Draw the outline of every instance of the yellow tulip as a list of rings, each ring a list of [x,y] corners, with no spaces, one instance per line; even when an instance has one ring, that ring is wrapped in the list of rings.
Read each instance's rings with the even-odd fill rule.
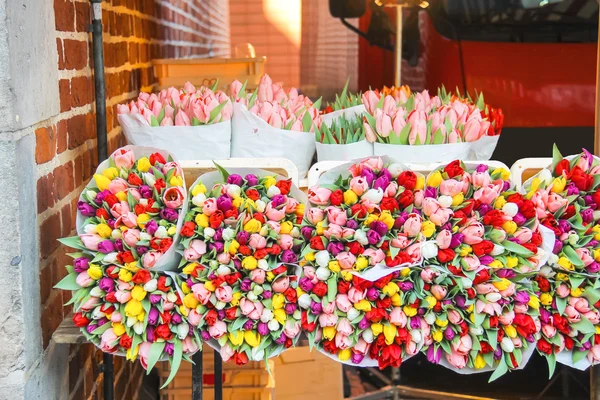
[[[428,176],[427,181],[427,185],[433,187],[437,188],[441,183],[444,180],[440,171],[434,171]]]
[[[235,331],[229,333],[228,338],[232,345],[235,346],[240,346],[244,341],[245,335],[243,331]]]
[[[370,304],[366,299],[363,299],[353,305],[357,310],[366,312],[371,311],[372,308]]]
[[[518,227],[516,223],[513,221],[506,221],[502,226],[506,233],[510,235],[511,234],[512,234],[516,231]]]
[[[424,188],[425,182],[425,177],[423,176],[418,176],[417,179],[415,187],[415,190],[420,190]]]
[[[391,345],[394,341],[397,333],[397,327],[394,325],[389,324],[391,325],[384,325],[383,329],[383,333],[385,337],[385,341],[387,345]]]
[[[426,238],[430,238],[435,232],[436,228],[433,222],[427,220],[422,222],[421,230],[423,234]]]
[[[528,304],[531,308],[536,309],[536,310],[539,309],[540,303],[540,301],[538,297],[534,295],[531,295]]]
[[[352,352],[348,347],[347,349],[341,350],[338,354],[338,359],[341,361],[345,361],[349,360],[352,354]]]
[[[403,305],[402,297],[401,297],[399,293],[397,293],[392,296],[391,295],[391,300],[392,306],[397,307],[399,307]]]
[[[464,194],[461,192],[456,195],[452,197],[452,206],[457,206],[463,203],[464,199]]]
[[[540,298],[541,305],[548,306],[552,304],[553,299],[552,295],[551,295],[547,293],[541,293]]]
[[[506,325],[508,326],[504,327],[504,330],[506,334],[509,338],[514,338],[517,336],[517,332],[514,326],[510,325]]]
[[[122,268],[121,268],[118,273],[119,279],[120,280],[124,282],[130,282],[132,279],[132,273],[126,269]],[[88,273],[89,275],[89,271],[88,269]]]
[[[216,290],[216,289],[212,281],[206,281],[204,284],[204,286],[208,291],[213,292]]]
[[[142,228],[144,227],[146,223],[150,220],[150,216],[148,214],[144,213],[139,215],[138,214],[136,222],[139,227]]]
[[[121,323],[112,323],[112,327],[115,334],[115,335],[120,336],[122,336],[126,331],[125,326]]]
[[[190,309],[194,309],[200,304],[198,300],[196,299],[192,293],[188,293],[184,298],[183,302],[186,307]]]
[[[391,281],[383,287],[382,290],[383,293],[390,297],[399,292],[400,288],[399,287],[395,282]]]
[[[231,306],[233,306],[234,307],[239,305],[241,297],[241,292],[236,292],[232,294],[232,299],[230,302]]]
[[[255,233],[259,232],[262,226],[261,222],[253,218],[244,224],[244,230],[248,232],[249,233]]]
[[[330,340],[334,338],[337,332],[335,327],[331,326],[328,326],[323,328],[323,337],[328,340]]]
[[[280,223],[280,234],[288,234],[292,231],[293,227],[293,226],[292,222],[288,221],[285,221]]]
[[[376,337],[382,333],[383,331],[383,325],[380,323],[375,323],[371,325],[371,329],[373,333],[373,336]]]
[[[332,261],[331,260],[328,264],[328,268],[333,272],[340,272],[341,268],[339,262],[336,260]]]
[[[169,181],[170,185],[175,186],[183,186],[183,178],[180,176],[172,176],[170,180]]]
[[[434,330],[432,333],[432,337],[435,342],[441,342],[443,338],[443,334],[442,331],[438,330]]]
[[[138,300],[132,299],[130,299],[127,303],[125,307],[125,312],[126,316],[131,317],[138,317],[136,316],[143,312],[143,308],[142,304]]]
[[[412,317],[416,315],[417,313],[417,309],[414,307],[407,305],[406,304],[403,308],[403,312],[405,313],[407,317]]]
[[[150,170],[151,166],[149,159],[146,157],[141,157],[137,162],[137,169],[141,172],[147,172]]]
[[[478,353],[474,361],[474,365],[475,369],[481,369],[485,367],[486,366],[486,362],[484,358],[481,354]]]
[[[274,318],[280,323],[278,324],[284,325],[287,317],[284,309],[282,308],[278,308],[280,309],[275,309],[273,312]]]
[[[101,267],[95,264],[91,264],[87,271],[88,276],[92,279],[97,280],[101,279],[103,275]]]
[[[240,246],[240,245],[234,238],[229,244],[229,252],[231,255],[235,255],[237,252]]]
[[[442,328],[446,327],[448,324],[448,320],[443,320],[439,318],[436,318],[435,323],[438,326]]]
[[[495,281],[492,283],[497,289],[501,291],[506,290],[509,286],[510,288],[511,283],[508,279],[502,278],[499,279],[501,280]]]
[[[126,357],[127,360],[130,361],[135,361],[137,358],[139,350],[140,345],[138,345],[134,347],[136,348],[131,348],[127,350]]]
[[[281,309],[284,307],[285,303],[285,297],[283,294],[279,293],[272,295],[272,305],[273,309]]]
[[[352,190],[348,189],[343,193],[344,203],[347,205],[351,205],[355,204],[358,200],[358,196]]]
[[[94,178],[96,185],[101,191],[106,190],[107,190],[111,181],[111,180],[106,177],[106,176],[99,174],[94,174]]]
[[[246,256],[242,261],[242,267],[247,270],[253,270],[257,268],[258,262],[254,256]]]
[[[195,185],[191,192],[192,196],[195,196],[199,194],[203,194],[206,193],[207,190],[205,185],[201,183],[200,183],[196,185]]]
[[[567,257],[562,256],[562,257],[559,258],[558,263],[558,264],[566,270],[573,271],[575,268],[573,264],[571,263]]]
[[[146,296],[146,292],[142,286],[138,285],[137,285],[132,289],[131,294],[132,298],[137,299],[135,300],[142,301]]]
[[[119,171],[117,168],[113,167],[110,167],[102,171],[102,175],[111,180],[112,180],[119,176]]]
[[[517,266],[518,264],[518,258],[513,256],[507,256],[506,259],[506,267],[509,268],[513,268]]]
[[[510,177],[510,171],[504,168],[497,168],[492,172],[492,176],[493,175],[500,173],[502,175],[500,175],[502,180],[508,180]]]
[[[563,176],[554,179],[552,183],[552,187],[551,191],[555,193],[560,193],[564,191],[566,186],[566,178]]]
[[[497,198],[494,204],[494,208],[498,209],[502,209],[505,204],[507,203],[506,199],[502,196],[501,196]]]
[[[572,297],[581,297],[584,291],[582,288],[571,288],[570,292]]]
[[[369,266],[369,262],[368,259],[361,255],[362,256],[358,256],[355,263],[355,269],[358,271],[362,270],[368,267]]]
[[[263,184],[265,187],[267,189],[276,184],[276,179],[272,176],[266,176],[264,179]]]
[[[390,211],[386,210],[383,210],[379,217],[379,221],[383,222],[386,225],[388,229],[392,229],[394,225],[395,221],[394,217],[391,215]]]

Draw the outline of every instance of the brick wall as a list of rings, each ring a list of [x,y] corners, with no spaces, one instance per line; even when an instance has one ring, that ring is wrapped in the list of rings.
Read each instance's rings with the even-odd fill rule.
[[[91,49],[91,35],[86,31],[90,20],[89,0],[54,0],[59,97],[61,113],[35,126],[37,175],[37,208],[39,224],[41,319],[43,348],[48,348],[53,332],[71,309],[62,305],[69,300],[69,293],[51,289],[65,274],[64,265],[70,261],[57,239],[74,233],[77,197],[90,178],[98,163],[97,157]],[[110,0],[103,2],[104,46],[109,152],[126,143],[116,120],[116,105],[135,97],[140,90],[151,91],[155,80],[152,69],[152,59],[173,57],[206,56],[226,57],[230,54],[228,0]],[[71,346],[68,369],[69,391],[72,399],[102,398],[97,362],[102,359],[101,353],[94,351],[91,345]],[[117,398],[131,398],[141,379],[141,368],[116,358]]]
[[[330,100],[341,91],[347,79],[350,78],[349,87],[354,92],[358,86],[358,35],[352,32],[341,23],[339,19],[333,18],[329,12],[329,6],[327,1],[317,0],[302,0],[302,40],[301,63],[301,88],[310,96],[323,96],[324,100]],[[352,23],[357,23],[357,20],[348,20]]]
[[[301,31],[301,0],[230,0],[232,56],[236,56],[234,49],[236,45],[250,43],[254,46],[257,56],[266,56],[267,60],[265,69],[275,82],[283,82],[287,87],[300,85],[300,53]]]

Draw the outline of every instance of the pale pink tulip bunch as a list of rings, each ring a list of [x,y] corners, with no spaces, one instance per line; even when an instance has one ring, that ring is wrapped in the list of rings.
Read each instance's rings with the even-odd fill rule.
[[[157,94],[152,94],[141,92],[137,99],[127,104],[118,105],[118,114],[141,114],[150,126],[194,126],[212,124],[230,120],[232,116],[233,107],[228,95],[221,91],[216,91],[203,86],[197,89],[188,81],[181,90],[173,87],[163,90]]]
[[[408,145],[443,144],[451,143],[472,142],[476,141],[486,134],[490,127],[490,121],[482,117],[482,113],[476,104],[464,99],[453,96],[430,96],[428,91],[414,93],[405,101],[398,101],[390,95],[383,97],[377,92],[370,90],[361,95],[367,112],[364,123],[367,141],[393,144]]]
[[[273,82],[269,75],[265,74],[261,78],[257,89],[252,93],[246,93],[245,85],[236,79],[229,87],[229,94],[234,102],[243,104],[254,114],[275,128],[303,132],[314,132],[314,125],[321,127],[321,118],[319,114],[320,100],[314,103],[307,97],[298,93],[297,88],[291,88],[286,91],[281,84]]]

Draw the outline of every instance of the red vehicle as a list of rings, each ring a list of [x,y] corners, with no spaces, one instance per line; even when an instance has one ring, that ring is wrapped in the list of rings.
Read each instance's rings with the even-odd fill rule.
[[[487,104],[503,109],[505,115],[504,130],[493,158],[510,164],[519,158],[551,155],[552,143],[556,142],[564,154],[577,153],[582,147],[593,148],[598,22],[598,3],[593,0],[534,1],[520,0],[495,1],[491,0],[431,0],[426,10],[405,9],[403,56],[417,66],[403,68],[403,83],[434,92],[443,84],[448,89],[458,88],[462,92],[483,91]],[[370,46],[366,40],[361,38],[359,54],[359,81],[361,90],[393,84],[394,75],[394,53]],[[369,25],[369,12],[360,19],[360,29],[365,30]],[[419,77],[416,85],[406,78]],[[532,8],[524,8],[523,3],[534,3]]]

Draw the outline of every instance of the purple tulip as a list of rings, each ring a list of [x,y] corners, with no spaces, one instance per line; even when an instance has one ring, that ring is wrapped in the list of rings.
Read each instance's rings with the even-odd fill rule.
[[[94,199],[94,202],[98,205],[102,205],[102,204],[107,196],[111,194],[110,191],[106,190],[98,193]]]
[[[98,320],[97,324],[99,327],[104,325],[106,323],[110,321],[107,319],[101,319],[99,320]]]
[[[234,259],[233,262],[234,262],[234,266],[238,271],[242,269],[242,267],[241,260],[237,259]]]
[[[112,241],[107,239],[102,241],[98,244],[98,251],[104,254],[107,254],[115,251],[116,249],[115,245]]]
[[[147,246],[136,246],[136,251],[138,254],[140,256],[144,254],[149,250]]]
[[[217,208],[223,212],[227,211],[232,208],[232,198],[228,195],[221,195],[221,196],[217,198]]]
[[[486,204],[481,204],[478,210],[480,216],[483,216],[489,212],[492,208],[492,207]]]
[[[262,336],[266,336],[269,332],[268,326],[267,324],[263,322],[259,322],[257,325],[257,329],[258,333]]]
[[[165,353],[169,354],[171,357],[174,353],[174,344],[172,343],[167,342],[165,345],[164,349]],[[210,339],[210,335],[208,339],[205,340],[209,340]]]
[[[253,321],[251,320],[247,320],[243,325],[243,329],[249,331],[247,330],[252,330],[253,326]]]
[[[443,334],[447,341],[448,340],[450,341],[454,339],[455,334],[451,327],[449,326],[447,326]]]
[[[512,242],[515,243],[520,244],[520,242],[518,238],[514,237],[509,237],[511,238],[507,238],[507,240]]]
[[[417,313],[420,317],[421,316],[425,315],[426,311],[424,308],[419,308],[417,309]]]
[[[158,224],[154,220],[150,220],[145,224],[144,228],[148,234],[153,235],[155,235],[154,234],[158,228]]]
[[[573,195],[577,195],[579,194],[579,190],[572,181],[566,187],[568,197],[569,196]]]
[[[282,252],[281,259],[283,263],[293,263],[297,262],[297,255],[291,250],[286,250]]]
[[[374,190],[375,189],[378,189],[385,190],[390,182],[388,177],[384,175],[376,179],[373,185]]]
[[[334,257],[344,250],[344,245],[340,242],[330,242],[327,247],[327,251],[333,255]]]
[[[370,187],[375,179],[376,177],[373,171],[365,168],[361,172],[361,176],[364,177]]]
[[[586,267],[586,269],[588,273],[592,273],[594,274],[600,271],[600,263],[599,263],[595,261],[590,264],[590,265]]]
[[[498,277],[508,279],[512,279],[516,277],[516,272],[510,269],[502,269],[498,271],[497,270],[496,274]]]
[[[412,282],[400,282],[398,285],[401,291],[406,292],[412,290],[414,286]]]
[[[447,224],[442,225],[440,230],[452,230],[452,224],[449,222],[445,223]]]
[[[124,251],[124,244],[122,239],[116,239],[114,243],[117,250],[117,251],[122,252]]]
[[[241,282],[240,287],[240,288],[243,292],[247,292],[251,290],[251,285],[252,283],[250,279],[245,279]]]
[[[278,337],[275,341],[277,344],[284,345],[287,339],[287,336],[282,332],[279,338]]]
[[[586,247],[594,248],[598,246],[599,242],[597,240],[593,239],[588,242],[588,243]]]
[[[516,303],[522,304],[526,304],[530,301],[530,297],[527,293],[523,291],[520,291],[516,293],[514,298]]]
[[[284,195],[278,194],[274,196],[273,196],[271,200],[271,206],[276,208],[286,203],[286,198]]]
[[[176,324],[180,324],[182,322],[182,318],[180,314],[174,313],[171,318],[172,323]]]
[[[98,284],[99,288],[102,290],[106,292],[110,292],[114,291],[114,281],[111,279],[107,277],[102,277],[104,278],[101,278]]]
[[[500,346],[499,346],[495,349],[494,354],[494,358],[495,360],[499,360],[502,356],[502,350]]]
[[[159,213],[161,218],[170,222],[174,222],[177,221],[178,217],[178,213],[176,210],[168,208],[164,208]]]
[[[299,287],[305,292],[311,292],[312,288],[313,290],[314,285],[308,277],[301,277],[299,281]]]
[[[357,221],[353,219],[348,219],[346,223],[346,227],[350,229],[357,229],[358,227],[358,223]]]
[[[497,301],[497,303],[501,306],[502,306],[510,304],[510,301],[509,300],[505,298],[502,298]]]
[[[458,295],[454,297],[455,304],[456,304],[458,308],[464,309],[466,304],[466,298],[462,295]]]
[[[86,326],[86,331],[90,334],[94,333],[93,332],[97,327],[97,325],[93,324],[95,325],[90,324]]]
[[[272,296],[272,292],[267,290],[263,291],[262,295],[264,299],[270,299]]]
[[[366,317],[363,317],[363,318],[358,324],[359,329],[363,330],[370,326],[370,324]]]
[[[427,360],[431,363],[435,364],[439,364],[442,355],[442,351],[439,347],[435,349],[436,346],[432,345],[430,345],[427,350]]]
[[[539,309],[540,317],[540,321],[545,324],[547,324],[548,323],[551,316],[551,313],[543,307],[540,307]]]
[[[85,257],[79,257],[74,260],[74,271],[78,273],[84,272],[85,271],[89,269],[89,260]]]
[[[593,210],[590,208],[588,208],[581,211],[580,214],[582,218],[583,222],[588,223],[593,221],[594,220],[593,215]]]
[[[155,337],[154,330],[152,327],[148,326],[146,330],[146,337],[148,342],[153,342],[155,341]]]
[[[527,220],[521,213],[517,213],[513,218],[513,222],[514,222],[519,226],[521,226],[527,222]]]
[[[81,214],[87,217],[91,217],[95,216],[95,211],[94,207],[83,201],[78,201],[77,206],[78,209]]]
[[[454,234],[451,239],[450,246],[451,249],[454,249],[460,246],[462,243],[464,239],[464,234],[460,233],[456,233],[458,234]]]
[[[503,192],[507,191],[510,187],[510,182],[508,181],[504,181],[503,184],[502,192]]]
[[[153,326],[154,326],[158,323],[159,313],[158,309],[155,307],[151,307],[151,308],[148,314],[148,323]]]
[[[370,301],[374,301],[378,299],[380,294],[378,290],[374,287],[371,287],[367,289],[366,298]]]
[[[587,341],[583,343],[583,349],[585,350],[589,350],[591,347],[591,343],[588,341]]]
[[[558,226],[560,230],[564,233],[566,233],[570,231],[571,229],[571,225],[567,220],[561,219],[558,222]]]
[[[191,278],[188,278],[186,281],[187,286],[190,288],[194,285],[194,283]]]
[[[296,303],[287,303],[286,305],[285,303],[284,309],[286,313],[286,314],[290,315],[294,313],[296,311],[297,305]]]
[[[223,241],[223,228],[220,228],[216,229],[214,234],[213,236],[213,240],[219,242]]]
[[[590,194],[583,196],[583,199],[585,203],[585,205],[589,205],[594,203],[593,198]]]
[[[218,309],[217,314],[219,320],[224,320],[226,316],[225,311],[223,310],[219,310]]]
[[[153,304],[157,304],[158,303],[162,300],[162,296],[158,294],[150,294],[149,298],[151,303]]]
[[[148,199],[152,198],[153,194],[153,191],[149,186],[145,185],[141,185],[138,189],[140,193],[140,194],[143,198]]]
[[[228,176],[227,181],[228,184],[233,184],[238,186],[242,186],[243,184],[243,178],[238,174],[232,174]]]
[[[481,265],[488,265],[494,261],[494,259],[493,257],[488,255],[486,255],[479,257]]]
[[[245,176],[245,180],[246,180],[249,187],[252,187],[257,185],[258,183],[258,179],[256,175],[252,174],[248,174]]]
[[[114,230],[116,227],[116,220],[114,219],[108,219],[106,222],[109,227]]]
[[[394,224],[394,229],[399,229],[403,226],[406,221],[408,217],[408,213],[404,211],[395,219]]]
[[[351,361],[356,364],[360,364],[364,358],[364,355],[356,353],[352,353],[351,357]]]
[[[421,325],[421,318],[416,316],[410,318],[410,326],[412,330],[420,329]]]
[[[320,315],[322,312],[322,306],[320,302],[315,302],[314,300],[311,304],[310,309],[312,314],[315,315]]]
[[[236,238],[237,242],[241,245],[247,245],[250,235],[247,231],[240,231],[236,236]]]
[[[209,247],[209,251],[215,250],[217,254],[222,253],[224,249],[224,243],[219,241],[211,243],[210,243],[208,247]]]
[[[370,228],[378,233],[380,237],[382,237],[386,235],[388,231],[387,225],[384,223],[380,221],[373,221],[369,226]]]
[[[480,173],[488,171],[488,166],[484,164],[479,164],[476,168],[476,170],[475,171]]]
[[[433,187],[427,187],[424,191],[424,197],[427,198],[437,198],[437,189]]]
[[[553,248],[553,253],[555,254],[559,254],[561,251],[563,247],[563,246],[562,242],[558,239],[555,239],[555,240]]]
[[[309,241],[312,237],[313,233],[315,229],[313,227],[305,226],[301,228],[301,234],[306,241]]]
[[[369,230],[367,233],[367,239],[369,243],[369,244],[374,245],[378,243],[381,239],[381,237],[379,233],[378,233],[374,230]]]
[[[211,339],[211,338],[210,334],[206,331],[203,331],[201,332],[202,340],[206,342],[207,341]],[[170,344],[169,342],[168,344]]]

